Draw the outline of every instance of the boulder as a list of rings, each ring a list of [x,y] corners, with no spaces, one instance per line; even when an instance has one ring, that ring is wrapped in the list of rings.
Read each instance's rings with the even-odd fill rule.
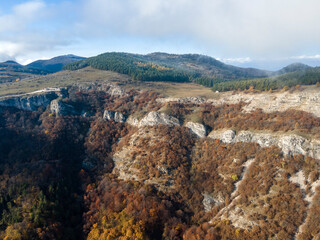
[[[73,115],[77,114],[73,106],[70,105],[65,103],[61,100],[60,99],[56,99],[52,101],[51,101],[50,105],[50,109],[53,114],[54,112],[57,116],[66,115]]]
[[[132,116],[129,116],[126,122],[128,124],[133,126],[138,127],[139,123],[139,120],[136,118]]]
[[[289,136],[284,136],[279,139],[279,143],[278,144],[279,146],[282,150],[285,155],[295,155],[299,154],[306,155],[306,148],[309,148],[308,144],[306,143],[306,139],[303,138],[303,137],[296,135],[287,135]]]
[[[200,138],[202,138],[206,136],[206,129],[204,125],[199,123],[189,122],[186,125],[186,127],[190,129],[190,131],[196,135]]]
[[[126,118],[122,113],[118,112],[111,111],[107,110],[105,110],[103,115],[103,119],[110,121],[112,121],[112,120],[116,122],[124,123],[126,120]]]
[[[178,119],[174,117],[169,116],[163,113],[153,111],[149,113],[140,121],[139,126],[139,127],[148,126],[153,126],[163,124],[163,125],[174,126],[179,126],[180,124]]]
[[[232,130],[219,130],[217,131],[212,131],[209,135],[208,137],[214,139],[219,139],[224,143],[234,143],[235,141],[236,132]]]

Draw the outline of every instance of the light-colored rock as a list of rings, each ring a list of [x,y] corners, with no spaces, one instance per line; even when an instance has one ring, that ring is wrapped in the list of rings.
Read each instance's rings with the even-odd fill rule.
[[[137,118],[130,116],[129,116],[126,122],[128,124],[133,126],[138,127],[139,123],[139,120]]]
[[[91,83],[74,83],[72,87],[76,89],[78,91],[88,92],[89,90],[102,91],[107,93],[111,95],[111,96],[120,97],[126,96],[126,94],[125,90],[120,87],[109,82],[99,83],[93,82],[89,82]]]
[[[155,100],[160,103],[175,102],[187,104],[187,103],[200,104],[205,103],[206,101],[206,99],[199,97],[189,97],[179,98],[170,97],[166,98],[159,98]]]
[[[192,133],[196,134],[199,138],[202,138],[206,136],[206,129],[204,125],[199,123],[189,122],[186,125],[186,127],[190,129]]]
[[[213,197],[208,194],[205,193],[201,195],[203,195],[203,201],[202,201],[204,208],[205,211],[207,212],[211,211],[212,207],[214,206],[215,202],[213,198]]]
[[[307,185],[305,183],[306,179],[302,170],[299,171],[295,174],[290,177],[289,180],[294,183],[300,186],[300,188],[304,190],[304,192],[307,188]]]
[[[277,145],[278,141],[277,140],[273,135],[266,133],[255,133],[252,138],[252,142],[256,142],[257,143],[262,147],[278,146]]]
[[[52,101],[51,101],[50,105],[50,109],[53,114],[54,112],[57,116],[66,115],[72,115],[76,114],[76,112],[73,106],[67,104],[63,102],[59,99],[57,99]]]
[[[141,169],[144,169],[141,162],[141,150],[140,144],[142,139],[148,139],[147,145],[148,144],[151,146],[157,145],[161,142],[166,141],[165,139],[161,138],[157,135],[156,131],[145,128],[139,128],[130,138],[128,144],[118,151],[114,153],[113,158],[114,164],[113,173],[117,175],[119,179],[129,180],[141,180]],[[154,184],[158,186],[162,186],[164,190],[169,189],[169,188],[165,182],[162,182],[161,178],[155,178],[144,179],[144,181]],[[170,172],[166,165],[160,163],[160,160],[157,169],[160,171],[161,175],[166,175],[170,174]],[[148,151],[144,151],[142,155],[147,155],[152,154]],[[140,154],[136,154],[138,151]]]
[[[251,142],[259,144],[262,147],[267,147],[276,146],[280,148],[285,155],[296,155],[300,154],[318,159],[320,159],[320,140],[311,140],[307,139],[295,134],[281,133],[271,133],[262,132],[254,131],[256,132],[245,131],[241,131],[237,134],[232,130],[223,130],[216,130],[211,132],[208,137],[212,139],[219,139],[223,142],[228,144],[240,142]]]
[[[239,133],[236,138],[236,141],[241,142],[252,142],[253,134],[249,131],[243,131],[239,132]]]
[[[119,112],[115,112],[114,117],[115,122],[119,122],[124,123],[126,120],[125,116],[121,113]]]
[[[110,87],[108,91],[107,91],[110,95],[115,96],[119,96],[121,97],[126,95],[125,91],[120,87],[118,86],[110,85]]]
[[[111,111],[107,110],[105,110],[103,115],[103,119],[110,121],[112,121],[112,120],[116,122],[123,123],[126,121],[126,118],[122,113],[118,112]]]
[[[184,98],[160,98],[156,100],[160,103],[172,102],[185,103],[189,103],[200,104],[205,103],[214,105],[235,104],[242,102],[248,104],[242,108],[244,112],[249,112],[261,109],[265,112],[285,111],[289,109],[293,109],[305,111],[313,114],[318,117],[320,117],[320,92],[315,89],[308,89],[303,91],[290,93],[291,92],[281,92],[271,93],[267,92],[246,94],[242,92],[235,94],[229,92],[219,93],[219,98],[215,99],[206,99],[194,97]]]
[[[103,119],[110,121],[114,119],[114,112],[113,111],[105,110],[103,114]]]
[[[233,143],[235,142],[235,138],[236,134],[235,131],[231,130],[219,130],[215,131],[212,131],[208,136],[209,138],[216,139],[220,139],[222,142],[227,143]]]
[[[295,155],[299,154],[306,155],[306,151],[308,151],[308,147],[310,146],[304,146],[307,145],[311,145],[309,144],[304,144],[306,143],[306,139],[303,138],[303,137],[295,135],[290,135],[288,136],[284,136],[279,139],[279,143],[278,144],[279,146],[286,155],[291,154]]]
[[[167,115],[166,114],[152,111],[153,112],[150,112],[140,121],[138,126],[140,127],[147,126],[153,126],[163,124],[163,125],[174,126],[179,126],[180,124],[178,119]]]
[[[49,105],[51,101],[59,97],[57,93],[53,91],[45,92],[46,91],[42,92],[38,92],[33,94],[25,94],[17,96],[2,98],[1,98],[0,102],[0,106],[7,107],[13,107],[18,109],[30,111],[34,111],[38,109],[41,106],[45,107]]]

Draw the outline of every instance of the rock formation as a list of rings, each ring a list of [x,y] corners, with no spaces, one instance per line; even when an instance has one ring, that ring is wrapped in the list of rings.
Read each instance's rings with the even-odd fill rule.
[[[149,113],[139,122],[139,127],[146,126],[153,126],[162,124],[164,125],[175,126],[179,126],[180,124],[178,119],[174,117],[169,116],[163,113],[155,112],[154,111]]]
[[[116,122],[124,123],[126,120],[126,118],[122,113],[118,112],[111,111],[107,110],[105,110],[103,116],[104,119],[110,121],[112,120]]]
[[[258,143],[261,147],[265,147],[276,146],[280,148],[285,155],[295,155],[300,154],[311,157],[315,158],[320,159],[320,142],[317,140],[310,140],[302,137],[296,134],[291,134],[285,133],[281,134],[277,133],[254,132],[246,131],[241,131],[236,134],[236,131],[230,130],[222,130],[212,131],[208,136],[209,138],[216,139],[220,139],[222,142],[230,144],[230,143],[245,142],[253,142]]]
[[[206,129],[204,125],[199,123],[189,122],[185,125],[185,126],[190,129],[191,132],[195,134],[200,138],[202,138],[206,136]]]
[[[51,112],[56,114],[56,116],[67,115],[73,115],[77,114],[77,113],[74,108],[74,107],[70,105],[65,103],[60,99],[54,99],[50,104],[50,108]]]

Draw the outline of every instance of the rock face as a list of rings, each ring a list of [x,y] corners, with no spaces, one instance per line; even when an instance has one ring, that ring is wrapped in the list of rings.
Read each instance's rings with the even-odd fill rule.
[[[309,140],[295,134],[290,134],[282,133],[284,134],[274,133],[253,132],[247,131],[241,131],[237,134],[232,130],[219,130],[213,131],[207,137],[214,139],[219,139],[225,143],[250,142],[258,143],[261,147],[265,147],[276,146],[280,148],[285,155],[295,155],[300,154],[311,157],[315,158],[320,159],[320,142],[317,140]]]
[[[24,95],[16,97],[9,98],[1,100],[0,101],[0,106],[9,107],[14,107],[22,110],[33,111],[37,110],[40,106],[44,106],[45,107],[49,105],[52,100],[58,98],[58,97],[57,93],[53,92],[46,92],[42,94],[26,95]]]
[[[178,98],[171,97],[167,98],[159,98],[158,97],[157,102],[164,104],[162,103],[173,102],[174,102],[186,104],[190,103],[197,104],[202,104],[207,102],[207,100],[203,98],[199,97],[190,97]]]
[[[103,116],[104,119],[110,121],[112,120],[116,122],[124,123],[126,120],[126,118],[122,113],[118,112],[111,111],[107,110],[105,110]]]
[[[130,116],[129,117],[126,122],[128,124],[133,126],[138,127],[139,123],[139,120],[137,118]]]
[[[140,121],[138,126],[140,127],[147,126],[153,126],[163,124],[163,125],[174,126],[179,126],[180,124],[178,119],[167,115],[163,113],[155,112],[154,111],[149,113]]]
[[[305,111],[313,114],[318,117],[320,117],[320,94],[319,90],[315,89],[309,89],[302,92],[295,92],[291,93],[287,91],[288,92],[266,93],[266,92],[255,94],[249,94],[241,93],[233,94],[228,92],[224,93],[219,93],[216,99],[205,99],[198,97],[176,98],[160,98],[156,100],[160,103],[173,102],[183,103],[187,103],[200,104],[205,103],[214,105],[233,104],[237,104],[244,101],[247,105],[243,107],[243,112],[249,112],[253,111],[257,109],[262,109],[264,112],[285,111],[289,109],[293,109]]]
[[[213,197],[208,194],[204,193],[203,196],[203,201],[202,201],[204,208],[205,211],[207,212],[211,211],[212,207],[213,207],[215,202],[213,198]]]
[[[51,101],[50,108],[51,112],[56,114],[57,116],[66,115],[73,115],[77,114],[73,106],[67,104],[63,102],[59,99],[58,99]]]
[[[119,96],[121,97],[126,95],[125,91],[120,87],[118,86],[114,86],[112,84],[107,92],[112,96]]]
[[[88,92],[89,90],[93,90],[102,91],[107,93],[111,95],[111,96],[120,97],[126,96],[126,94],[125,90],[120,87],[115,85],[111,83],[80,83],[82,84],[77,83],[72,86],[72,87],[76,89],[77,91],[81,91]]]
[[[195,134],[200,138],[202,138],[206,136],[206,129],[204,125],[199,123],[189,122],[186,125],[186,127],[190,129],[191,132]]]

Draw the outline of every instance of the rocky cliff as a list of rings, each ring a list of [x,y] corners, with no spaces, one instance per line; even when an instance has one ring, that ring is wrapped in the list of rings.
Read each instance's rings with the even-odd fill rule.
[[[11,97],[0,99],[0,106],[17,108],[22,110],[33,111],[37,110],[40,106],[46,107],[47,106],[51,103],[51,101],[59,97],[59,94],[55,91],[47,91],[49,92],[29,94],[19,96]]]
[[[173,97],[164,98],[160,98],[157,100],[159,103],[174,102],[188,104],[186,103],[201,104],[223,105],[226,104],[237,104],[243,102],[247,104],[243,110],[248,113],[257,109],[261,109],[266,112],[283,111],[290,109],[300,110],[311,113],[320,118],[320,93],[315,89],[308,90],[302,91],[288,92],[290,91],[271,93],[267,92],[257,93],[244,93],[242,92],[234,94],[228,92],[226,93],[217,93],[215,99],[207,99],[199,97],[171,98]]]
[[[208,136],[208,138],[217,139],[221,140],[222,142],[230,144],[240,142],[251,142],[259,144],[262,147],[267,147],[276,146],[280,148],[285,155],[295,155],[300,154],[311,157],[315,158],[320,159],[320,140],[310,140],[295,134],[285,133],[276,133],[260,131],[254,131],[256,132],[248,131],[240,131],[237,133],[233,130],[228,130],[222,130],[212,131]]]

